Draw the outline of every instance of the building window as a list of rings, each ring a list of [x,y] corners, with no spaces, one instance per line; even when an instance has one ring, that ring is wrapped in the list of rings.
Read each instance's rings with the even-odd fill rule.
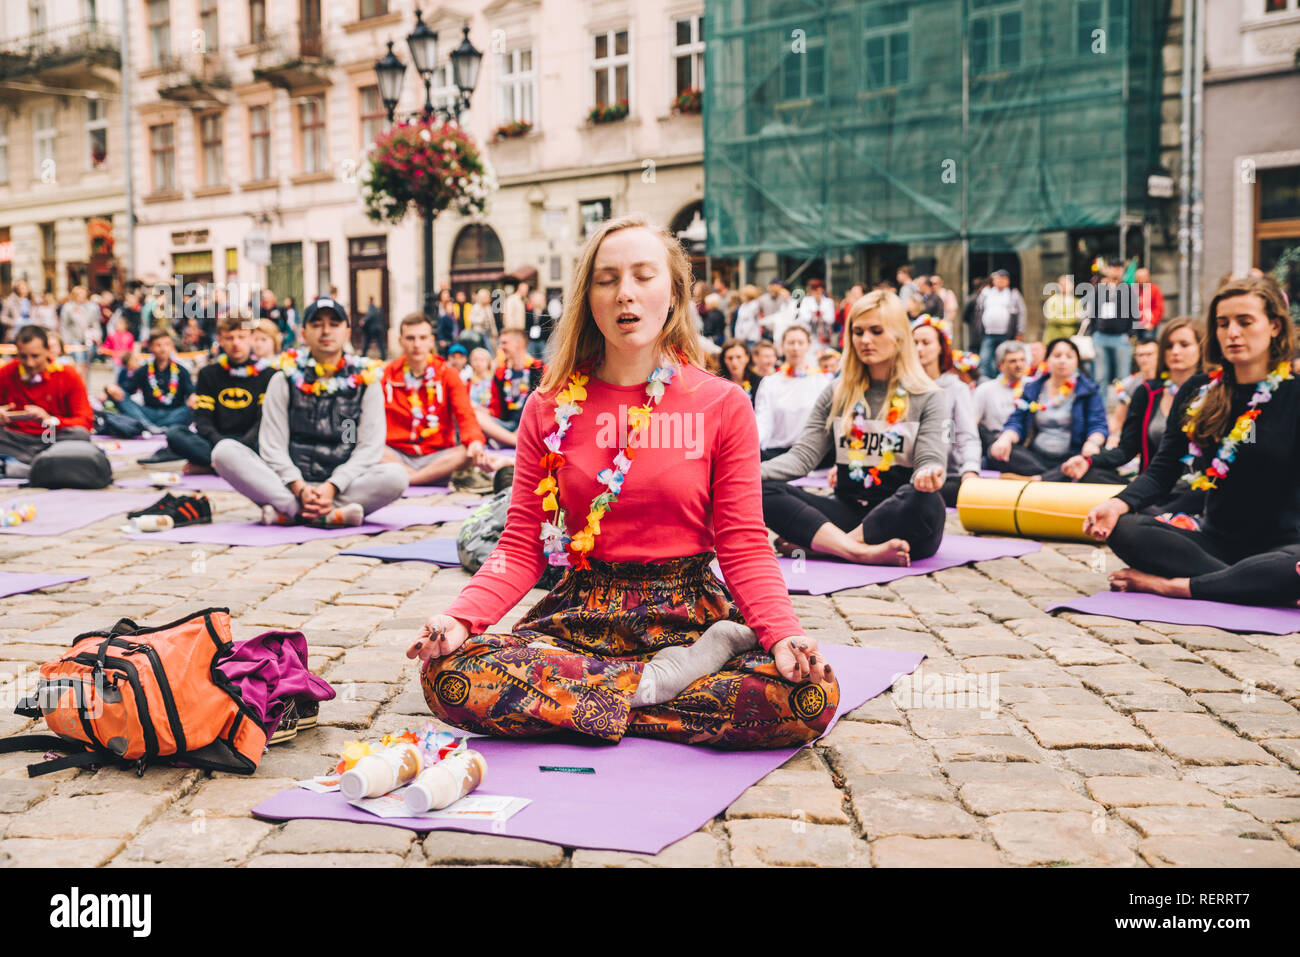
[[[44,0],[32,0],[29,4],[29,12],[30,32],[33,34],[40,34],[44,32],[46,28],[46,21]]]
[[[96,0],[83,0],[82,5],[84,21],[89,25],[93,26],[97,24],[97,5]]]
[[[435,67],[432,74],[431,91],[432,102],[435,107],[450,110],[455,106],[459,97],[459,91],[454,82],[454,74],[451,63],[447,61]]]
[[[675,93],[680,94],[688,90],[702,90],[704,85],[704,16],[700,15],[674,21],[674,44],[671,54],[673,59],[675,75]]]
[[[269,125],[269,106],[262,105],[249,107],[249,130],[251,153],[251,171],[253,181],[261,181],[270,179],[272,174],[271,159],[271,141]]]
[[[600,32],[594,35],[594,57],[593,62],[594,84],[594,105],[612,105],[629,101],[629,80],[630,58],[628,50],[628,30]]]
[[[148,29],[150,44],[151,66],[160,66],[170,54],[170,27],[169,0],[148,0],[147,10],[148,16]]]
[[[378,86],[372,85],[360,89],[360,123],[361,147],[364,152],[369,149],[383,130],[387,115],[382,102]]]
[[[1287,9],[1288,0],[1265,0],[1265,13],[1270,13],[1284,11]]]
[[[787,46],[784,54],[782,74],[782,100],[796,100],[823,95],[825,91],[825,37],[807,37],[805,49],[802,53],[795,52]]]
[[[155,194],[175,191],[175,162],[174,125],[169,123],[150,127],[150,138],[153,180],[152,184]]]
[[[1078,6],[1078,20],[1076,34],[1076,52],[1080,55],[1090,55],[1097,51],[1123,50],[1126,22],[1126,12],[1124,0],[1081,0]],[[1098,40],[1104,40],[1104,48],[1098,48]]]
[[[299,106],[300,129],[302,148],[303,171],[307,173],[321,172],[327,168],[327,158],[324,95],[316,95],[304,99]]]
[[[533,52],[531,48],[510,51],[500,55],[499,96],[500,123],[525,122],[535,124],[535,98],[536,82],[533,64]]]
[[[865,84],[867,89],[875,90],[906,85],[910,78],[910,23],[908,3],[896,2],[866,8],[863,59],[866,71]]]
[[[88,147],[88,164],[90,169],[101,169],[105,167],[107,156],[107,137],[108,127],[107,104],[102,99],[91,99],[86,102],[87,112],[86,128]]]
[[[602,223],[610,219],[612,215],[612,208],[610,199],[601,199],[590,201],[580,202],[580,214],[584,239],[588,236]]]
[[[250,0],[249,7],[250,43],[263,43],[266,38],[266,0]]]
[[[51,182],[55,175],[55,144],[57,132],[55,128],[55,111],[52,106],[35,110],[33,116],[35,159],[34,169],[36,181]]]
[[[1292,317],[1300,317],[1300,166],[1260,169],[1257,174],[1257,212],[1256,216],[1254,262],[1261,269],[1278,279],[1289,299]]]
[[[363,19],[384,15],[389,12],[389,7],[388,0],[361,0],[360,5],[360,17]]]
[[[1022,14],[1018,3],[1007,4],[1004,0],[971,0],[972,13],[970,19],[970,54],[971,70],[973,74],[983,74],[1018,68],[1021,62]]]
[[[199,11],[199,21],[204,45],[203,49],[208,52],[218,51],[218,40],[219,36],[218,23],[218,0],[200,0]]]
[[[223,119],[221,113],[212,113],[201,116],[199,121],[201,146],[203,161],[204,186],[218,186],[224,183]]]
[[[316,284],[318,295],[328,295],[331,283],[330,256],[330,243],[326,241],[316,242],[317,279]]]
[[[7,184],[9,180],[9,121],[7,116],[0,115],[0,184]]]

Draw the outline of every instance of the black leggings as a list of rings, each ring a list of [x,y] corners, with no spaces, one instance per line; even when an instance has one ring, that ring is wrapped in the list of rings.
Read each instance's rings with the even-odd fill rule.
[[[1111,468],[1091,466],[1078,482],[1085,484],[1105,484],[1128,485],[1127,481],[1119,475],[1117,471]],[[1042,473],[1042,480],[1049,482],[1070,482],[1075,481],[1062,473],[1061,468],[1057,466]]]
[[[1300,544],[1288,545],[1257,553],[1242,550],[1239,546],[1202,531],[1189,531],[1159,521],[1152,516],[1127,514],[1120,517],[1107,542],[1118,557],[1131,567],[1164,578],[1188,577],[1192,598],[1235,604],[1294,607],[1300,599],[1300,577],[1295,567],[1300,560]]]
[[[892,538],[900,538],[909,542],[911,559],[916,560],[932,557],[940,546],[946,516],[943,499],[939,492],[921,492],[909,483],[872,508],[834,496],[819,495],[782,481],[766,480],[763,484],[763,504],[765,524],[783,538],[804,548],[811,548],[812,539],[820,527],[828,521],[846,533],[861,524],[866,544],[880,544]]]

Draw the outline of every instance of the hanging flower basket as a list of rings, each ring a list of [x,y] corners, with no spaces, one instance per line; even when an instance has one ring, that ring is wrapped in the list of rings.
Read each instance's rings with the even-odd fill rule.
[[[526,135],[531,132],[533,128],[533,123],[526,121],[515,121],[498,126],[494,132],[494,138],[498,140],[521,137]]]
[[[494,174],[486,158],[466,133],[456,125],[432,119],[398,124],[378,137],[364,165],[360,179],[362,201],[369,219],[399,224],[412,204],[436,213],[451,208],[469,216],[485,212],[489,196],[497,187]]]
[[[611,105],[603,104],[598,104],[589,111],[588,121],[593,124],[601,124],[615,122],[626,118],[629,114],[628,99],[621,99],[616,103]]]
[[[702,112],[702,95],[700,90],[693,88],[680,92],[674,100],[673,111],[682,114],[698,114]]]

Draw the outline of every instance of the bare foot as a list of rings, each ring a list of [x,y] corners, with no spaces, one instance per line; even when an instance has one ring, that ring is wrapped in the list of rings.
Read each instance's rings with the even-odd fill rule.
[[[182,473],[187,475],[216,474],[212,468],[187,461],[182,468]]]
[[[485,470],[489,473],[494,473],[501,468],[515,464],[515,460],[508,457],[488,454],[487,459],[487,464]]]
[[[865,544],[856,549],[852,561],[862,564],[897,566],[910,567],[910,545],[903,539],[894,538],[879,544]]]
[[[1167,579],[1132,568],[1127,568],[1112,573],[1109,577],[1110,588],[1114,591],[1148,593],[1168,597],[1188,598],[1190,594],[1186,584],[1187,579]]]

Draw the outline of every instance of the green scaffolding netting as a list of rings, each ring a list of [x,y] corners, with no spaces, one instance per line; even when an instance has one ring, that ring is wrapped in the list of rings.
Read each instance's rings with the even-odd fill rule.
[[[704,118],[708,251],[712,256],[741,257],[764,251],[814,255],[870,243],[952,242],[1027,248],[1041,232],[1111,225],[1147,213],[1147,176],[1158,161],[1163,76],[1162,51],[1169,0],[710,0],[706,4]]]

